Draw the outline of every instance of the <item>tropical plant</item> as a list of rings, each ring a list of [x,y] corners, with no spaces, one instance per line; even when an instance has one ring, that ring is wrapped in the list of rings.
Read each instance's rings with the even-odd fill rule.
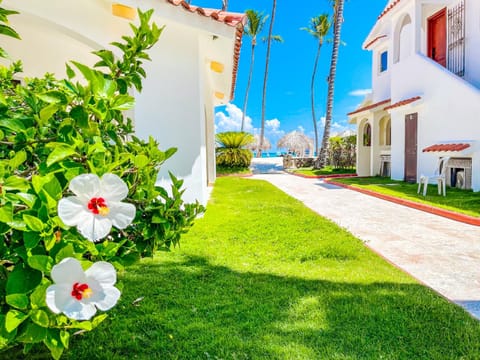
[[[278,35],[273,35],[273,26],[275,18],[276,8],[276,0],[273,0],[272,5],[272,11],[269,28],[269,31],[267,39],[267,48],[265,68],[263,85],[262,102],[261,128],[260,135],[260,141],[259,152],[257,153],[257,157],[261,157],[263,144],[263,140],[265,135],[265,121],[266,99],[267,83],[268,77],[268,73],[270,58],[270,54],[271,44],[272,40],[277,41],[283,42],[283,39]]]
[[[325,37],[328,33],[331,25],[328,14],[322,14],[315,17],[310,20],[310,27],[302,28],[314,37],[318,42],[312,75],[311,82],[311,107],[314,130],[315,147],[314,148],[317,155],[319,154],[319,146],[317,125],[317,121],[315,111],[315,78],[316,74],[322,46],[324,42]]]
[[[6,353],[11,347],[23,344],[24,354],[42,342],[57,360],[69,345],[69,339],[75,332],[92,330],[108,316],[104,313],[98,314],[97,310],[106,311],[115,305],[121,294],[116,285],[116,270],[122,270],[142,257],[151,256],[158,249],[166,249],[178,243],[180,234],[188,230],[196,216],[205,210],[198,204],[184,204],[181,198],[183,183],[172,175],[171,195],[164,189],[155,185],[160,166],[175,153],[176,149],[160,150],[155,140],[144,141],[134,137],[131,119],[125,118],[123,111],[133,108],[135,99],[129,94],[142,89],[142,79],[146,76],[142,63],[149,58],[147,50],[157,42],[163,29],[150,22],[153,11],[138,11],[139,24],[131,26],[134,35],[122,37],[123,41],[111,44],[118,49],[117,56],[110,49],[93,52],[101,59],[92,68],[74,61],[67,65],[67,79],[59,80],[48,74],[41,78],[27,79],[21,84],[12,80],[22,71],[21,61],[0,68],[0,236],[0,352]],[[5,24],[12,11],[0,9],[0,33],[15,37],[19,36]],[[76,73],[85,80],[80,82]]]
[[[334,89],[336,72],[338,57],[338,52],[340,43],[341,25],[342,27],[343,18],[344,0],[333,0],[334,11],[333,22],[333,42],[331,60],[330,69],[328,79],[328,85],[327,100],[325,122],[321,148],[318,160],[314,167],[321,168],[326,165],[328,156],[328,143],[329,139],[333,113]]]
[[[216,162],[218,167],[234,168],[249,168],[252,157],[252,152],[246,147],[249,145],[255,141],[255,140],[252,134],[244,132],[235,132],[231,131],[216,134],[216,140],[219,146],[216,149]]]
[[[249,74],[245,94],[243,110],[242,114],[241,131],[244,131],[245,123],[245,119],[247,110],[248,98],[254,66],[254,60],[255,48],[257,44],[257,35],[261,33],[264,27],[265,23],[268,18],[268,15],[265,16],[261,13],[255,10],[250,9],[246,11],[247,19],[247,23],[244,29],[244,35],[251,37],[251,54]]]

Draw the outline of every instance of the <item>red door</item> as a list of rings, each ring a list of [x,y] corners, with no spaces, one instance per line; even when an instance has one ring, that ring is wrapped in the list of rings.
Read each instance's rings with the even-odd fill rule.
[[[416,113],[405,115],[405,174],[405,181],[410,182],[417,182],[417,128],[418,114]]]
[[[445,67],[446,65],[446,35],[446,9],[443,9],[428,18],[427,23],[428,21],[428,57],[429,57]]]

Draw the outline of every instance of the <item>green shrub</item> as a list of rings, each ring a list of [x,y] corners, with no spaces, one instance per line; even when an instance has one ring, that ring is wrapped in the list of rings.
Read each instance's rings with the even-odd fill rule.
[[[216,162],[218,167],[233,168],[248,168],[250,164],[253,155],[251,151],[245,148],[246,146],[254,142],[255,140],[252,134],[244,132],[224,132],[216,134],[216,140],[219,146],[216,149]]]
[[[141,63],[149,58],[146,51],[157,42],[163,29],[149,22],[153,11],[139,12],[140,26],[132,26],[133,36],[122,36],[123,42],[112,43],[124,54],[117,60],[110,50],[95,51],[100,61],[92,68],[73,61],[67,67],[67,80],[58,80],[48,74],[42,79],[28,79],[21,85],[13,81],[14,75],[22,70],[20,61],[0,68],[0,234],[4,238],[0,242],[0,352],[22,343],[26,354],[36,343],[43,343],[57,360],[68,346],[70,335],[76,331],[90,331],[106,318],[106,314],[97,314],[82,322],[79,316],[53,309],[47,296],[60,286],[54,278],[64,277],[69,274],[52,275],[52,271],[60,262],[76,265],[78,260],[83,268],[104,267],[110,274],[115,269],[120,270],[144,256],[151,256],[156,250],[165,249],[178,243],[181,234],[188,230],[196,216],[205,210],[198,204],[184,204],[181,198],[183,183],[172,175],[172,189],[170,197],[166,190],[155,185],[159,167],[175,153],[175,149],[159,150],[158,145],[152,138],[145,142],[133,136],[132,121],[124,118],[123,111],[134,107],[134,98],[128,94],[133,86],[140,91],[145,73]],[[72,188],[72,179],[113,179],[127,190],[121,197],[117,188],[102,189],[115,195],[117,201],[124,195],[123,204],[109,204],[102,209],[104,198],[91,198],[88,204],[96,208],[88,218],[93,219],[92,232],[98,232],[100,222],[112,218],[113,229],[101,238],[86,239],[81,218],[77,227],[65,225],[57,204],[75,200],[64,200],[72,192],[77,195],[78,189]],[[89,300],[92,284],[75,283],[70,295]],[[15,13],[0,8],[0,33],[16,37],[14,30],[5,25],[8,16]],[[133,208],[131,219],[115,218],[108,211]],[[113,290],[114,276],[107,281],[110,293],[117,296],[119,290]],[[86,79],[86,83],[73,82],[78,72]],[[94,293],[93,298],[100,309],[110,307],[101,303]],[[6,57],[6,53],[2,50],[0,56]]]

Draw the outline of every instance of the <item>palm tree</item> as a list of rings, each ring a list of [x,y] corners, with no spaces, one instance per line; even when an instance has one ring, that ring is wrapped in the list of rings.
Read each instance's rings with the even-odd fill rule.
[[[228,5],[228,0],[222,0],[222,11],[227,11]]]
[[[323,45],[324,39],[330,29],[331,23],[330,23],[328,14],[322,14],[315,17],[310,20],[310,28],[301,28],[311,34],[315,38],[318,40],[318,44],[317,51],[315,59],[311,82],[311,102],[312,118],[314,127],[315,143],[315,152],[318,156],[319,152],[317,121],[315,113],[315,102],[314,97],[315,85],[314,87],[316,73],[322,45]]]
[[[325,124],[320,154],[316,166],[320,168],[325,166],[327,162],[328,153],[327,151],[329,139],[332,117],[334,94],[335,79],[338,56],[338,51],[340,43],[340,36],[343,19],[344,0],[334,0],[333,34],[333,43],[331,61],[328,82],[328,87],[326,111]]]
[[[261,13],[255,10],[249,9],[246,13],[248,21],[246,26],[244,30],[244,34],[251,37],[251,58],[249,75],[246,89],[245,96],[242,118],[241,127],[241,131],[244,131],[245,119],[247,108],[248,98],[251,81],[253,73],[254,63],[254,54],[256,43],[256,39],[258,34],[262,31],[268,16],[269,15],[265,16]]]
[[[265,129],[265,119],[266,97],[266,91],[267,85],[268,71],[270,56],[270,51],[272,38],[273,26],[275,18],[276,6],[276,0],[273,0],[272,9],[271,19],[270,21],[269,32],[267,40],[267,46],[266,61],[263,86],[262,105],[261,130],[260,135],[260,149],[258,153],[257,152],[257,157],[261,157],[261,151],[263,144],[264,135]]]

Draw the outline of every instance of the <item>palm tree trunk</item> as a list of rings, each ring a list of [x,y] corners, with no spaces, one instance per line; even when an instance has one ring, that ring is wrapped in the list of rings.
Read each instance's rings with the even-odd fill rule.
[[[227,11],[228,5],[228,0],[222,0],[222,11]]]
[[[255,46],[256,44],[254,38],[252,41],[251,58],[249,74],[246,90],[245,95],[243,111],[242,115],[241,130],[243,133],[245,124],[245,119],[247,108],[248,98],[251,82],[254,66],[254,54]]]
[[[315,79],[320,53],[322,43],[319,39],[319,42],[313,70],[311,82],[311,103],[312,117],[314,129],[315,141],[315,153],[318,155],[319,146],[318,141],[318,136],[317,123],[315,111],[315,99],[314,101],[315,88],[314,83],[315,85]]]
[[[343,19],[344,0],[335,0],[334,28],[333,41],[332,55],[329,75],[328,80],[328,88],[327,99],[326,114],[324,132],[322,140],[322,145],[318,162],[316,167],[324,167],[327,163],[328,153],[327,151],[330,134],[330,130],[332,121],[333,104],[334,96],[334,89],[339,46],[340,42],[340,36]]]
[[[261,157],[265,128],[265,119],[266,97],[267,82],[268,76],[268,71],[270,56],[271,42],[272,38],[273,26],[275,18],[276,4],[276,0],[273,0],[272,12],[271,17],[267,45],[266,61],[264,79],[263,87],[262,104],[261,132],[260,135],[260,148],[257,157]]]

